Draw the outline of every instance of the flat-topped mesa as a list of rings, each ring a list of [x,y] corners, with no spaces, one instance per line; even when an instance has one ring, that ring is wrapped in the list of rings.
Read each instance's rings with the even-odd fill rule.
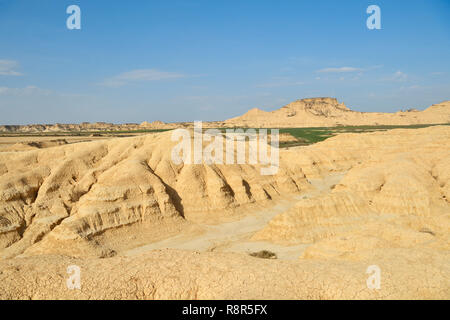
[[[291,105],[299,107],[303,107],[303,109],[314,109],[323,107],[327,107],[334,108],[342,110],[349,111],[350,109],[346,107],[347,106],[343,103],[339,103],[339,101],[335,98],[329,98],[326,97],[322,98],[310,98],[297,100],[287,105]]]
[[[286,105],[279,109],[269,112],[253,109],[242,116],[233,118],[224,122],[227,124],[231,124],[235,126],[258,127],[318,127],[347,125],[351,126],[372,125],[406,125],[429,124],[439,124],[450,123],[450,101],[445,101],[434,105],[423,111],[410,110],[409,112],[401,111],[395,113],[365,112],[355,111],[347,108],[345,104],[339,102],[336,98],[322,97],[297,100]]]
[[[163,127],[166,125],[164,122],[158,120],[154,120],[156,121],[150,122],[146,121],[142,122],[139,126],[144,128],[148,128]]]
[[[339,104],[338,100],[336,98],[326,97],[317,97],[313,98],[309,98],[299,99],[295,101],[298,102],[302,102],[312,104],[322,104],[320,103],[335,105]]]
[[[298,111],[306,111],[314,115],[327,117],[331,116],[335,116],[340,113],[345,112],[352,111],[346,107],[344,103],[339,103],[336,98],[322,97],[316,98],[308,98],[295,101],[281,108],[282,109],[286,109],[291,111],[290,113],[292,117]]]

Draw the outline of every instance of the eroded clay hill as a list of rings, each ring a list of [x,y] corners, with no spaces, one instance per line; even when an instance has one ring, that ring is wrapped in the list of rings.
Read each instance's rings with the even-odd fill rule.
[[[170,153],[176,142],[171,141],[171,132],[152,135],[73,144],[38,150],[11,153],[7,152],[0,153],[0,256],[9,257],[24,253],[60,253],[80,256],[91,255],[102,256],[109,255],[134,241],[121,239],[132,234],[138,234],[134,242],[151,241],[179,231],[186,219],[201,220],[218,212],[222,215],[232,214],[234,209],[257,202],[268,201],[281,195],[299,192],[302,183],[307,185],[301,170],[294,171],[285,165],[276,176],[260,176],[260,165],[174,165]]]
[[[116,124],[103,122],[89,123],[88,122],[77,124],[62,124],[58,123],[54,124],[41,124],[19,125],[0,125],[0,133],[47,133],[70,132],[74,133],[79,132],[104,131],[108,132],[111,131],[129,131],[142,130],[165,129],[172,129],[176,127],[182,127],[184,124],[168,124],[161,121],[157,121],[149,122],[145,121],[140,124],[131,123],[125,124]]]
[[[364,256],[370,253],[369,249],[377,249],[397,247],[408,248],[428,247],[441,248],[448,254],[450,239],[450,150],[447,146],[450,141],[450,129],[445,127],[436,127],[427,129],[413,130],[398,129],[384,132],[364,134],[342,134],[310,148],[305,148],[298,157],[306,177],[329,174],[334,171],[346,172],[339,183],[333,187],[330,193],[307,199],[300,200],[293,208],[277,216],[263,229],[252,237],[256,240],[266,240],[283,243],[311,243],[304,255],[308,257],[341,257],[358,259],[358,255]],[[312,158],[315,164],[310,166]]]
[[[259,165],[175,165],[171,160],[172,143],[169,132],[144,136],[65,145],[44,149],[0,154],[0,299],[54,298],[205,299],[276,299],[395,298],[450,299],[450,129],[447,125],[421,129],[399,129],[373,133],[343,133],[317,144],[280,151],[280,169],[275,176],[261,176]],[[251,257],[246,254],[214,251],[162,249],[139,252],[131,256],[123,253],[130,249],[176,236],[205,223],[220,223],[223,217],[238,220],[256,207],[270,207],[290,195],[298,195],[291,208],[277,215],[260,229],[247,235],[251,241],[288,246],[304,244],[294,261],[268,260]],[[66,267],[73,264],[81,266],[84,281],[81,290],[68,290],[66,286]],[[367,266],[377,265],[382,271],[381,289],[374,290],[367,288]],[[340,177],[331,189],[321,188],[312,183],[330,176]],[[202,240],[200,231],[197,240]]]
[[[309,98],[295,101],[284,106],[277,110],[269,112],[254,108],[241,116],[222,121],[203,122],[203,127],[208,128],[223,128],[238,127],[261,128],[287,128],[310,127],[329,127],[346,125],[353,126],[369,125],[373,126],[380,125],[405,125],[428,124],[441,124],[450,123],[450,101],[446,101],[433,105],[422,111],[414,109],[392,113],[366,112],[354,111],[346,107],[344,103],[340,103],[334,98]],[[60,133],[105,132],[111,133],[119,132],[168,129],[185,128],[192,128],[192,123],[187,122],[171,123],[165,123],[161,121],[145,122],[140,123],[118,124],[101,122],[74,124],[43,124],[21,125],[0,125],[0,134]]]
[[[351,110],[342,103],[333,98],[311,98],[292,102],[275,111],[267,112],[256,108],[249,111],[244,115],[224,121],[226,125],[231,126],[264,127],[262,128],[277,127],[326,127],[344,125],[358,126],[361,125],[402,125],[425,124],[437,124],[450,123],[450,101],[446,101],[432,106],[423,111],[413,110],[391,113],[359,112]]]

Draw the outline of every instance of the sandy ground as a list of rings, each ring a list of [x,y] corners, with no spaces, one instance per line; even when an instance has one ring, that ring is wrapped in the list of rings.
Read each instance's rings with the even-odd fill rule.
[[[450,140],[450,126],[437,126],[419,129],[398,129],[381,132],[340,134],[314,145],[280,151],[280,170],[273,176],[261,175],[261,165],[177,165],[171,160],[171,132],[135,137],[68,144],[52,147],[48,144],[33,150],[0,153],[0,299],[318,299],[448,299],[450,292],[449,248],[450,150],[446,148]],[[76,264],[82,271],[82,289],[78,291],[67,290],[67,267]],[[368,266],[378,266],[381,271],[381,287],[375,291],[367,285]],[[262,259],[248,254],[262,250],[273,251],[279,259]]]
[[[315,189],[312,191],[302,193],[287,200],[281,200],[275,205],[269,208],[248,213],[244,218],[235,221],[213,225],[203,224],[196,224],[194,228],[170,238],[128,250],[121,254],[125,256],[139,255],[152,250],[163,249],[177,249],[210,252],[220,252],[251,253],[266,250],[276,253],[278,259],[287,260],[297,260],[302,253],[309,245],[305,244],[286,246],[276,244],[266,241],[254,241],[250,239],[255,233],[265,227],[269,221],[279,214],[291,208],[301,199],[311,198],[327,194],[331,191],[332,186],[336,185],[343,177],[346,173],[339,173],[330,175],[323,179],[314,179],[308,180]]]

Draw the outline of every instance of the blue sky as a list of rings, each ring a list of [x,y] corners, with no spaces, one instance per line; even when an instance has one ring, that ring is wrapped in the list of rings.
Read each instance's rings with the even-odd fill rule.
[[[450,98],[450,0],[369,1],[357,0],[276,1],[250,0],[169,1],[43,0],[38,1],[0,0],[0,124],[65,123],[104,121],[120,123],[160,120],[165,121],[221,120],[239,115],[254,107],[271,111],[296,99],[320,96],[335,96],[354,110],[391,112],[412,107],[421,109]],[[69,30],[66,26],[66,8],[73,3],[81,7],[81,30]],[[368,30],[366,8],[373,3],[381,8],[381,30]]]

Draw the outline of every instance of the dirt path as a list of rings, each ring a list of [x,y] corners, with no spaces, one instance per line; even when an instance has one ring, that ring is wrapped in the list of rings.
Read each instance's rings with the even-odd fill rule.
[[[268,250],[276,253],[278,259],[289,260],[295,260],[308,245],[304,244],[292,246],[283,246],[264,241],[254,241],[250,240],[253,234],[263,228],[272,218],[294,206],[298,200],[317,196],[320,194],[329,193],[332,186],[338,183],[344,174],[329,175],[324,179],[310,180],[311,185],[315,188],[313,191],[304,193],[297,196],[290,200],[282,200],[270,208],[252,213],[239,220],[215,225],[198,225],[204,232],[190,233],[185,233],[157,242],[138,247],[124,252],[123,255],[130,256],[157,249],[170,248],[200,251],[210,251],[233,252],[249,253],[264,250]]]

